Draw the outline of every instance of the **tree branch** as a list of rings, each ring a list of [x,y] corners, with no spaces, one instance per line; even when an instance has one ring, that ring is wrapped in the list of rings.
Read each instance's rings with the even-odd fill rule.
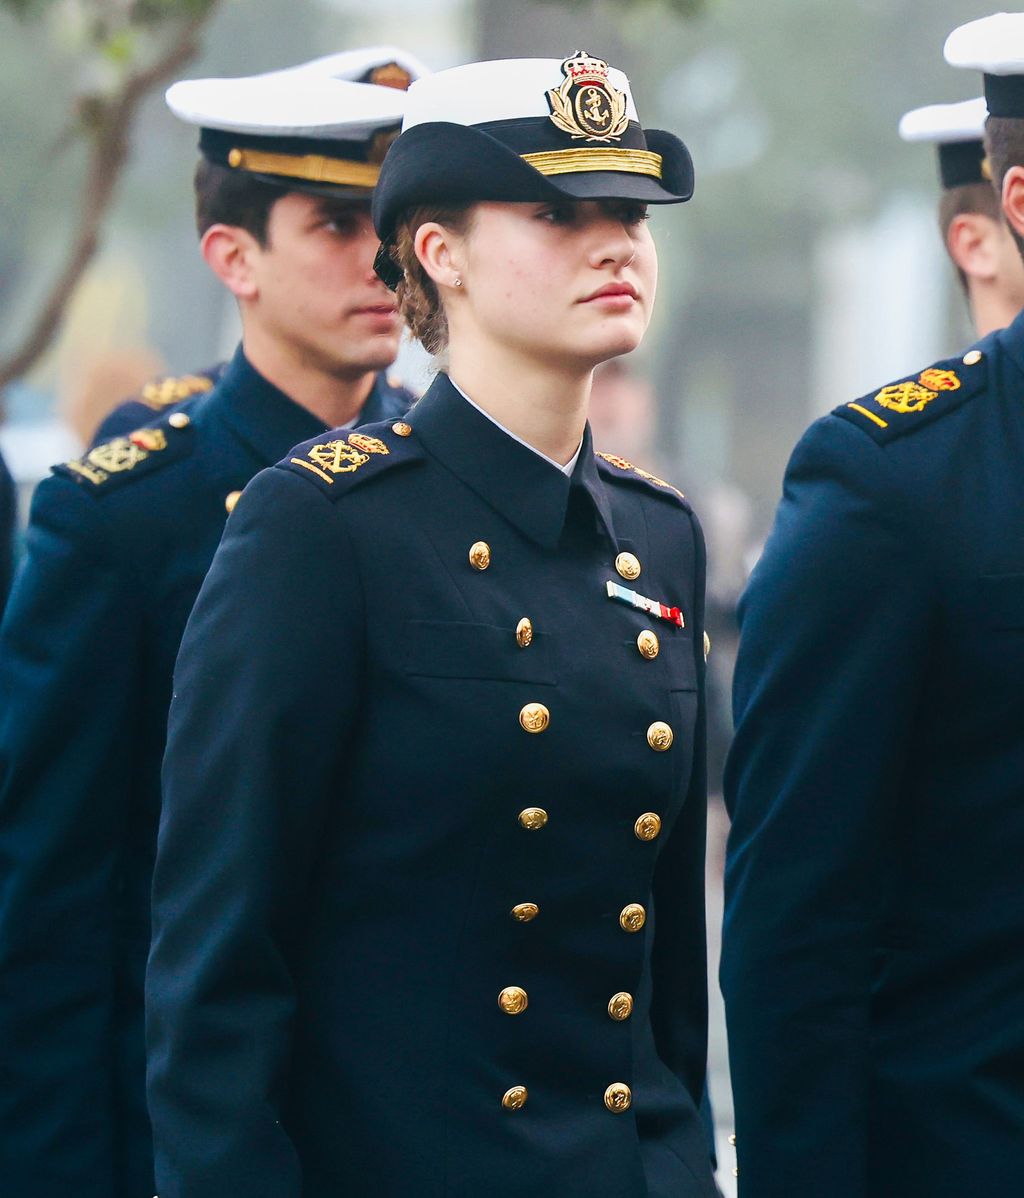
[[[63,266],[20,345],[0,363],[0,394],[14,380],[23,376],[50,346],[61,326],[74,291],[99,247],[101,230],[129,156],[131,132],[140,106],[148,94],[163,81],[174,75],[199,52],[199,33],[216,6],[216,0],[212,0],[201,12],[185,23],[163,53],[149,66],[128,75],[115,95],[98,106],[91,130],[91,144],[83,199],[76,228]]]

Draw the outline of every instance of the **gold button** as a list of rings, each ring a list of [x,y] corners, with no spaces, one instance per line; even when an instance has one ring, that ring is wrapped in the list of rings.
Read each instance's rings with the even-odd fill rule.
[[[533,628],[531,620],[527,617],[523,617],[518,623],[516,629],[516,641],[520,648],[526,648],[532,643],[533,635]]]
[[[229,493],[225,498],[225,510],[230,514],[234,509],[242,493],[240,490],[236,490]]]
[[[519,922],[531,922],[539,913],[539,906],[531,902],[526,902],[518,904],[512,908],[511,914],[514,919]],[[522,816],[519,821],[522,822]]]
[[[491,562],[491,551],[490,547],[486,542],[478,541],[471,546],[468,555],[470,564],[478,571],[483,571],[487,569]]]
[[[519,823],[525,830],[538,830],[544,828],[548,821],[548,813],[543,809],[535,807],[529,807],[520,812],[518,818]]]
[[[498,997],[498,1005],[503,1012],[511,1016],[519,1015],[528,1008],[528,996],[525,990],[517,986],[510,986],[501,990]]]
[[[641,566],[639,561],[636,556],[628,552],[620,552],[615,559],[615,567],[620,576],[627,580],[634,580],[639,577],[641,570]]]
[[[506,1091],[502,1099],[502,1105],[504,1109],[511,1111],[516,1111],[521,1109],[525,1106],[528,1095],[527,1087],[519,1085],[512,1087]]]
[[[728,1138],[728,1141],[731,1146],[736,1146],[737,1140],[735,1133],[731,1133]]]
[[[409,437],[413,431],[411,426],[405,422],[399,421],[392,425],[392,431],[396,434],[402,437]]]
[[[644,630],[639,633],[636,641],[638,649],[642,657],[648,660],[652,660],[658,656],[660,647],[657,635],[652,630]]]
[[[647,812],[638,817],[634,826],[635,835],[640,840],[646,842],[652,841],[657,838],[661,831],[662,823],[660,816],[652,812]]]
[[[608,1014],[615,1021],[623,1021],[629,1018],[633,1009],[634,998],[627,992],[618,992],[608,1001]]]
[[[237,168],[243,162],[243,155],[240,149],[236,148],[232,148],[229,152],[228,157],[228,163],[230,167]]]
[[[711,650],[711,639],[706,630],[703,634],[703,638],[704,660],[707,661]]]
[[[647,731],[647,742],[652,749],[660,752],[668,750],[673,743],[674,735],[671,728],[665,722],[657,721],[650,725]]]
[[[631,1105],[631,1092],[629,1086],[621,1082],[616,1082],[608,1086],[604,1095],[604,1103],[607,1109],[614,1113],[621,1113],[627,1111]]]
[[[183,429],[190,424],[190,418],[185,412],[174,412],[168,418],[168,424],[175,429]]]
[[[981,351],[975,349],[968,352],[963,358],[964,365],[971,366],[978,364],[982,359],[983,356]]]
[[[523,729],[530,733],[537,734],[542,732],[548,727],[550,720],[549,710],[542,703],[528,703],[521,710],[519,714],[519,721]]]
[[[624,931],[631,933],[639,932],[644,926],[646,919],[646,912],[643,906],[632,902],[622,909],[619,919],[620,925]]]

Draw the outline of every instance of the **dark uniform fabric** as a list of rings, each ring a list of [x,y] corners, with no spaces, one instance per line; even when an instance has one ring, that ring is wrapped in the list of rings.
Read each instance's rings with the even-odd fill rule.
[[[722,982],[726,1000],[742,1194],[762,1198],[827,1195],[831,1198],[951,1198],[1020,1192],[1024,1158],[1024,674],[1024,319],[963,355],[845,406],[813,425],[791,458],[776,523],[741,605],[741,641],[735,681],[736,738],[727,768],[726,797],[733,823],[728,852]]]
[[[687,1198],[714,1194],[698,1109],[705,1071],[703,542],[695,517],[675,489],[594,455],[588,433],[571,480],[474,410],[441,375],[403,423],[310,442],[255,480],[237,508],[188,626],[176,672],[154,893],[154,942],[146,985],[152,1107],[160,1198],[518,1198],[522,1195]],[[684,629],[607,597],[620,552],[640,559],[639,593],[682,608]],[[632,1088],[632,1107],[613,1114],[603,1096],[616,1081]],[[498,997],[509,986],[525,990],[526,1010],[508,1015]],[[646,925],[631,933],[619,921],[630,903],[646,908]],[[647,737],[659,720],[672,728],[672,745],[656,752]],[[608,1004],[620,992],[632,996],[632,1016],[616,1022]],[[659,816],[661,833],[644,840],[634,827],[645,812]],[[636,637],[646,628],[660,639],[657,657],[642,657]],[[522,1109],[504,1109],[503,1096],[525,1086]]]
[[[93,445],[130,432],[143,425],[152,423],[159,415],[165,414],[184,403],[210,391],[227,368],[228,363],[220,363],[194,374],[160,378],[147,383],[138,395],[118,405],[101,422],[92,441]]]
[[[322,423],[264,380],[239,353],[215,389],[129,436],[117,439],[60,468],[37,488],[25,554],[0,634],[0,1190],[5,1198],[149,1198],[153,1192],[151,1146],[144,1100],[142,985],[149,940],[149,893],[159,808],[159,777],[175,656],[189,612],[224,528],[227,497],[297,440],[323,429]],[[378,385],[370,400],[372,408],[402,412],[411,397]]]
[[[15,484],[2,456],[0,454],[0,617],[2,615],[13,572],[15,534],[17,522],[17,496]]]

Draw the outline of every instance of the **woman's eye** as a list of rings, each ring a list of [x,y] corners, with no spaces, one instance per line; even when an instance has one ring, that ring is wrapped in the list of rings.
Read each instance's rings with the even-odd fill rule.
[[[629,225],[639,225],[648,219],[649,215],[648,206],[645,204],[631,204],[623,207],[619,213],[620,219],[625,223]]]
[[[554,224],[564,224],[571,223],[575,215],[574,209],[570,206],[553,206],[542,209],[539,214],[540,218]]]

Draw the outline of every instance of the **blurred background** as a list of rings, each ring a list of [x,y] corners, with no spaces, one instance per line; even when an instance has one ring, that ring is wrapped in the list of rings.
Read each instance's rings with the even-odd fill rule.
[[[643,123],[681,134],[693,153],[698,187],[690,205],[654,211],[652,227],[660,249],[661,282],[655,323],[641,351],[602,370],[595,386],[594,421],[597,446],[628,458],[683,488],[704,520],[710,549],[712,779],[716,790],[729,733],[728,701],[735,602],[768,528],[788,455],[806,425],[820,413],[965,346],[971,339],[965,308],[937,231],[938,188],[933,150],[899,142],[896,121],[910,107],[977,96],[981,79],[943,65],[942,41],[955,25],[993,11],[970,0],[863,0],[852,6],[809,0],[89,0],[0,0],[0,87],[4,155],[0,179],[0,447],[19,486],[23,520],[33,485],[53,462],[76,454],[104,413],[156,375],[193,373],[230,355],[239,334],[233,304],[200,261],[190,209],[196,132],[172,118],[161,101],[165,85],[176,77],[255,73],[358,45],[397,42],[437,69],[480,57],[563,56],[582,47],[628,72]],[[712,1084],[721,1141],[721,1185],[732,1194],[731,1112],[720,1009],[713,995]],[[709,859],[709,914],[715,954],[725,818],[713,802]],[[407,348],[398,367],[408,382],[424,385],[429,364]]]

